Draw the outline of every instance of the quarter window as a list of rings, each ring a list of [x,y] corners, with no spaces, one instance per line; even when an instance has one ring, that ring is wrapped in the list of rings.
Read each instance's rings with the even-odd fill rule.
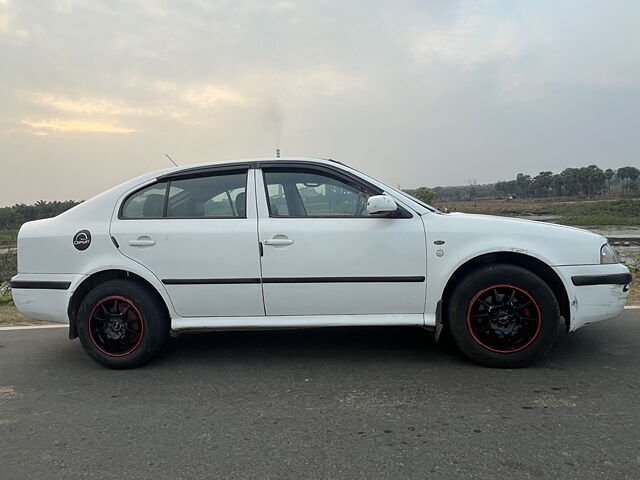
[[[166,191],[166,183],[157,183],[142,190],[129,197],[125,202],[122,209],[122,216],[125,218],[135,219],[146,218],[159,218],[163,216]]]

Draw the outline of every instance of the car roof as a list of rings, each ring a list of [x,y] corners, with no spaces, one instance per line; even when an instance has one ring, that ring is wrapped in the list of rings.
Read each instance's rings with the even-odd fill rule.
[[[232,166],[238,164],[242,165],[269,162],[294,162],[307,163],[309,162],[327,164],[337,164],[345,166],[345,164],[336,160],[323,158],[303,157],[260,157],[258,158],[235,159],[200,163],[188,165],[180,165],[176,167],[165,169],[160,171],[163,175],[177,173],[184,171],[203,169],[228,165]]]

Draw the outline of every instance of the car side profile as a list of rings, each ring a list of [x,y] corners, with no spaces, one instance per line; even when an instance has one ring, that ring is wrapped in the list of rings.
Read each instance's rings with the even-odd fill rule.
[[[25,223],[18,235],[18,273],[10,282],[16,307],[27,317],[69,324],[69,338],[78,337],[91,358],[110,368],[132,368],[149,361],[162,347],[169,335],[192,331],[357,326],[416,326],[449,332],[462,352],[477,364],[499,367],[525,367],[548,353],[561,329],[570,332],[590,323],[617,317],[627,300],[631,274],[618,260],[605,237],[584,230],[537,222],[480,215],[441,212],[336,161],[320,159],[266,158],[177,167],[144,175],[109,190],[56,217]]]

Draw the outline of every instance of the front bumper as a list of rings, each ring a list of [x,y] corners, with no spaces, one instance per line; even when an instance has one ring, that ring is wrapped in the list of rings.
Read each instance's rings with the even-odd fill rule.
[[[69,301],[76,287],[85,276],[81,275],[59,274],[19,274],[11,279],[12,297],[17,309],[28,318],[61,323],[68,323],[68,309]]]
[[[628,268],[621,264],[605,264],[601,265],[558,266],[554,268],[563,281],[565,285],[569,299],[571,315],[569,331],[573,331],[587,324],[601,321],[616,317],[622,312],[629,294],[629,284],[632,278]]]

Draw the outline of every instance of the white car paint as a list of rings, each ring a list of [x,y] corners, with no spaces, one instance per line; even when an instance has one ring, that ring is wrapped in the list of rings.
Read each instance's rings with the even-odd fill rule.
[[[628,294],[624,285],[573,286],[572,275],[628,274],[627,268],[619,264],[600,264],[600,250],[607,238],[584,230],[529,221],[479,215],[443,214],[349,167],[324,159],[246,159],[236,163],[253,164],[248,177],[246,219],[168,219],[121,220],[118,216],[120,205],[131,192],[153,183],[160,176],[180,172],[192,167],[178,167],[148,174],[119,185],[54,218],[25,223],[18,236],[18,275],[12,279],[14,300],[19,310],[31,318],[68,323],[69,303],[73,295],[90,276],[108,270],[126,271],[143,279],[158,292],[168,309],[173,331],[191,330],[363,325],[416,325],[436,327],[439,303],[454,272],[476,257],[497,252],[512,252],[538,260],[555,271],[570,305],[568,323],[570,331],[586,324],[614,317],[622,311]],[[261,166],[263,162],[302,162],[339,169],[375,186],[412,214],[411,218],[285,218],[269,216]],[[206,278],[371,277],[426,277],[426,281],[397,282],[297,283],[205,284],[192,285],[164,284],[163,278]],[[79,252],[71,241],[79,230],[91,231],[91,247]],[[33,288],[33,282],[66,282],[66,289]],[[150,239],[156,244],[147,246],[129,245]],[[258,241],[262,243],[265,256],[260,256]],[[226,162],[209,166],[235,164]]]

